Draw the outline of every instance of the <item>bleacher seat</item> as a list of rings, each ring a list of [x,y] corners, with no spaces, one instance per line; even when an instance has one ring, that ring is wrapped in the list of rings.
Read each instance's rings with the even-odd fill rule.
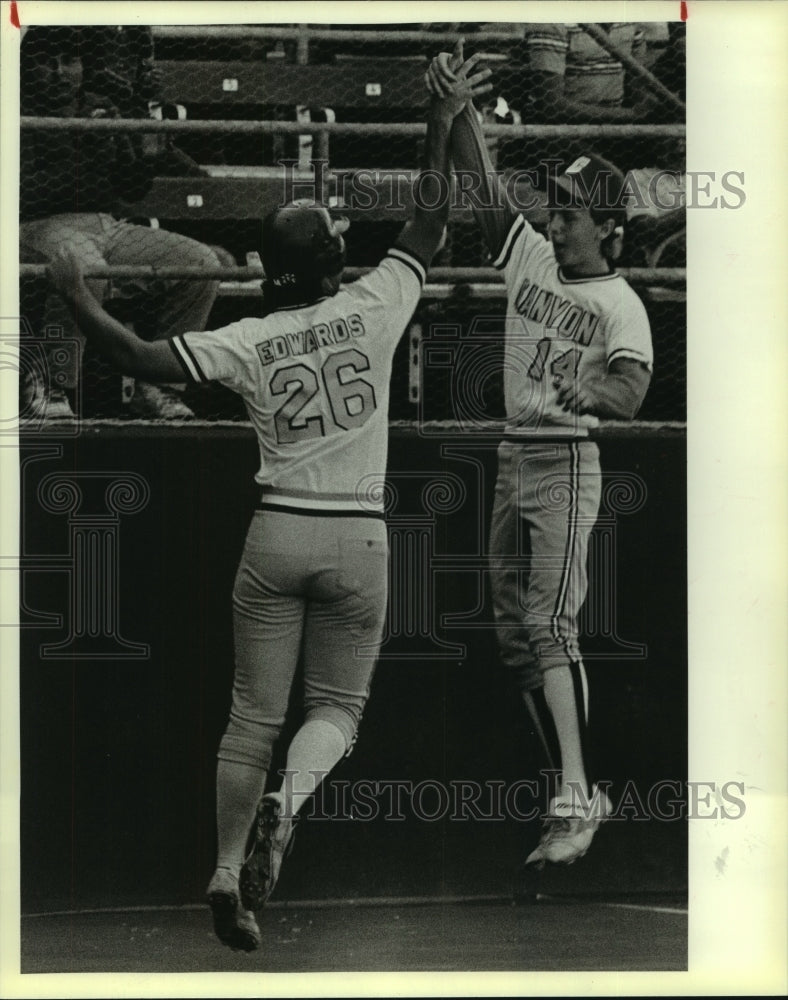
[[[156,64],[162,74],[163,100],[185,105],[191,118],[211,119],[228,117],[293,121],[388,122],[422,121],[428,98],[423,82],[427,59],[383,59],[353,58],[336,65],[305,65],[274,61],[164,61]],[[346,166],[399,166],[412,164],[419,153],[416,140],[399,137],[375,148],[363,137],[328,136],[320,133],[310,142],[307,128],[300,141],[294,137],[222,137],[212,146],[215,153],[207,162],[270,164],[295,156],[302,162],[310,155]]]
[[[420,119],[419,109],[426,107],[428,99],[422,76],[427,67],[427,60],[376,59],[354,59],[335,65],[302,65],[270,62],[157,61],[162,78],[163,100],[187,104],[215,104],[222,107],[235,104],[336,106],[363,109],[404,108],[414,109],[416,121]]]

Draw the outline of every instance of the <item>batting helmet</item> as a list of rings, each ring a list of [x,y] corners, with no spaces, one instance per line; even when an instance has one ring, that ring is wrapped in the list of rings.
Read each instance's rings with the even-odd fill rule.
[[[262,260],[267,282],[275,289],[280,298],[292,290],[293,296],[311,299],[326,293],[321,284],[324,278],[338,277],[345,266],[346,252],[343,234],[350,227],[347,218],[332,219],[324,205],[306,200],[299,200],[274,210],[264,218],[262,230]]]

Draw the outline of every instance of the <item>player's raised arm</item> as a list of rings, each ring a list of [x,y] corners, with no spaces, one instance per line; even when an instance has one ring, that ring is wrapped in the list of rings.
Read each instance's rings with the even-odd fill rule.
[[[169,340],[143,341],[105,311],[85,283],[81,262],[71,248],[62,247],[48,265],[50,280],[74,311],[75,321],[79,329],[104,357],[125,374],[158,381],[180,381],[183,377],[183,370],[172,351]]]
[[[408,222],[396,242],[397,246],[412,253],[427,266],[440,245],[448,219],[450,204],[450,172],[449,141],[453,119],[472,97],[486,94],[491,88],[491,84],[485,82],[491,74],[488,69],[476,70],[479,55],[464,60],[461,39],[451,54],[457,65],[456,80],[451,95],[440,100],[434,99],[431,103],[427,120],[427,133],[422,171],[414,184],[415,209],[413,219]]]
[[[479,121],[470,94],[459,112],[455,112],[450,139],[450,153],[460,189],[469,193],[473,211],[492,257],[496,259],[503,247],[517,214],[510,204],[504,187],[492,164]],[[425,76],[427,88],[440,105],[447,101],[453,107],[462,92],[462,78],[456,55],[443,52],[433,59]]]

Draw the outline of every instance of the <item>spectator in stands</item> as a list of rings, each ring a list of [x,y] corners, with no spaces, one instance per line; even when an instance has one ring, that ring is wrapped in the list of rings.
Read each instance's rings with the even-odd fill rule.
[[[85,26],[80,29],[79,52],[83,65],[83,82],[86,89],[99,93],[112,100],[123,117],[138,118],[147,117],[149,103],[160,98],[160,79],[154,63],[154,42],[150,27],[141,25],[119,26],[118,25]]]
[[[508,55],[508,61],[495,70],[499,85],[494,94],[503,98],[511,116],[536,123],[637,123],[651,119],[661,103],[643,81],[628,73],[622,62],[611,55],[578,24],[533,23],[516,25],[497,23],[496,30],[518,29],[519,40],[501,43]],[[551,148],[542,143],[537,147],[527,139],[498,140],[496,150],[488,137],[488,147],[497,169],[520,168],[550,154]],[[619,22],[600,25],[611,41],[622,53],[642,63],[648,51],[642,26],[634,23]],[[560,147],[560,156],[570,160],[586,151],[580,142],[563,140]],[[599,153],[614,161],[622,159],[621,145],[613,141],[600,143]]]
[[[678,24],[670,24],[667,44],[659,50],[655,50],[658,54],[650,68],[656,78],[684,102],[686,98],[686,32],[684,23]]]
[[[120,116],[130,118],[167,117],[176,110],[174,105],[163,105],[160,75],[154,64],[154,41],[151,27],[142,25],[103,26],[85,26],[80,29],[79,53],[83,66],[83,86],[86,91],[101,94],[117,108]],[[167,134],[136,134],[130,137],[143,153],[155,161],[155,173],[160,176],[208,176],[207,172],[177,146]]]
[[[670,38],[670,26],[668,22],[660,21],[641,22],[637,25],[643,35],[645,49],[638,58],[645,67],[650,69],[668,45]]]
[[[634,123],[643,121],[652,116],[659,103],[655,96],[638,81],[629,80],[624,64],[606,51],[578,24],[535,23],[522,25],[496,23],[481,27],[502,30],[509,28],[519,30],[519,41],[503,44],[510,63],[495,72],[501,83],[500,90],[509,107],[531,121],[557,123]],[[643,26],[635,23],[620,22],[601,25],[614,45],[623,53],[642,63],[648,62],[649,51]],[[627,104],[627,96],[631,91],[632,100]]]
[[[219,262],[213,250],[183,235],[122,222],[123,206],[140,198],[150,188],[155,161],[142,153],[123,133],[21,132],[20,253],[22,260],[50,259],[65,243],[74,247],[85,267],[109,265],[140,265],[217,267]],[[69,27],[34,27],[27,30],[21,46],[21,110],[23,115],[99,118],[120,116],[119,108],[104,95],[94,93],[83,87],[83,65],[80,56],[80,29]],[[149,339],[165,338],[186,330],[203,330],[219,287],[216,280],[112,281],[117,293],[134,306],[133,324],[141,335]],[[138,381],[129,411],[139,416],[188,417],[193,415],[172,386],[158,386]],[[57,366],[51,354],[47,418],[74,416],[68,397],[78,387],[79,357],[71,356]],[[51,295],[46,302],[44,326],[60,326],[82,340],[57,296]],[[101,302],[109,296],[109,281],[91,279],[90,286]]]
[[[528,120],[568,123],[587,122],[637,122],[647,115],[648,108],[647,95],[642,95],[642,104],[632,107],[624,106],[626,72],[623,65],[606,51],[577,24],[529,24],[525,26],[520,54],[528,69]],[[614,23],[602,25],[612,43],[624,53],[641,61],[646,51],[643,30],[635,23]]]
[[[686,152],[684,139],[668,142],[657,154],[652,143],[633,161],[642,165],[629,171],[629,187],[633,194],[627,212],[627,236],[621,263],[627,266],[686,266],[686,181],[685,164]],[[685,27],[684,23],[665,25],[657,21],[666,30],[657,34],[652,24],[652,35],[656,38],[651,73],[681,100],[685,101]],[[648,117],[650,121],[663,119],[667,116],[656,106]]]
[[[121,117],[162,119],[184,117],[187,110],[179,105],[164,102],[160,72],[155,65],[153,29],[146,25],[106,26],[81,26],[79,52],[83,65],[83,88],[87,91],[103,95],[117,107]],[[139,155],[150,160],[156,176],[183,177],[208,177],[209,173],[172,141],[172,136],[161,133],[133,133],[128,136]],[[221,264],[228,267],[238,266],[234,256],[222,246],[210,244]]]
[[[683,169],[683,148],[679,160],[668,169],[655,166],[639,167],[628,172],[629,203],[627,207],[626,239],[621,263],[625,266],[639,266],[654,267],[662,262],[669,249],[673,266],[686,266],[686,176]]]

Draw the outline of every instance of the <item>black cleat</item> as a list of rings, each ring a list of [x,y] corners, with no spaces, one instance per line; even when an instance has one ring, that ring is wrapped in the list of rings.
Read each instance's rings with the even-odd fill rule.
[[[253,832],[254,842],[250,853],[241,869],[239,882],[242,904],[249,910],[258,911],[270,897],[276,885],[283,861],[292,848],[296,817],[283,817],[281,798],[278,793],[269,793],[262,798],[258,806]]]
[[[243,908],[241,904],[237,880],[228,869],[217,869],[208,886],[207,897],[212,914],[215,934],[221,942],[232,949],[249,952],[257,949],[261,942],[261,936],[254,914]]]

